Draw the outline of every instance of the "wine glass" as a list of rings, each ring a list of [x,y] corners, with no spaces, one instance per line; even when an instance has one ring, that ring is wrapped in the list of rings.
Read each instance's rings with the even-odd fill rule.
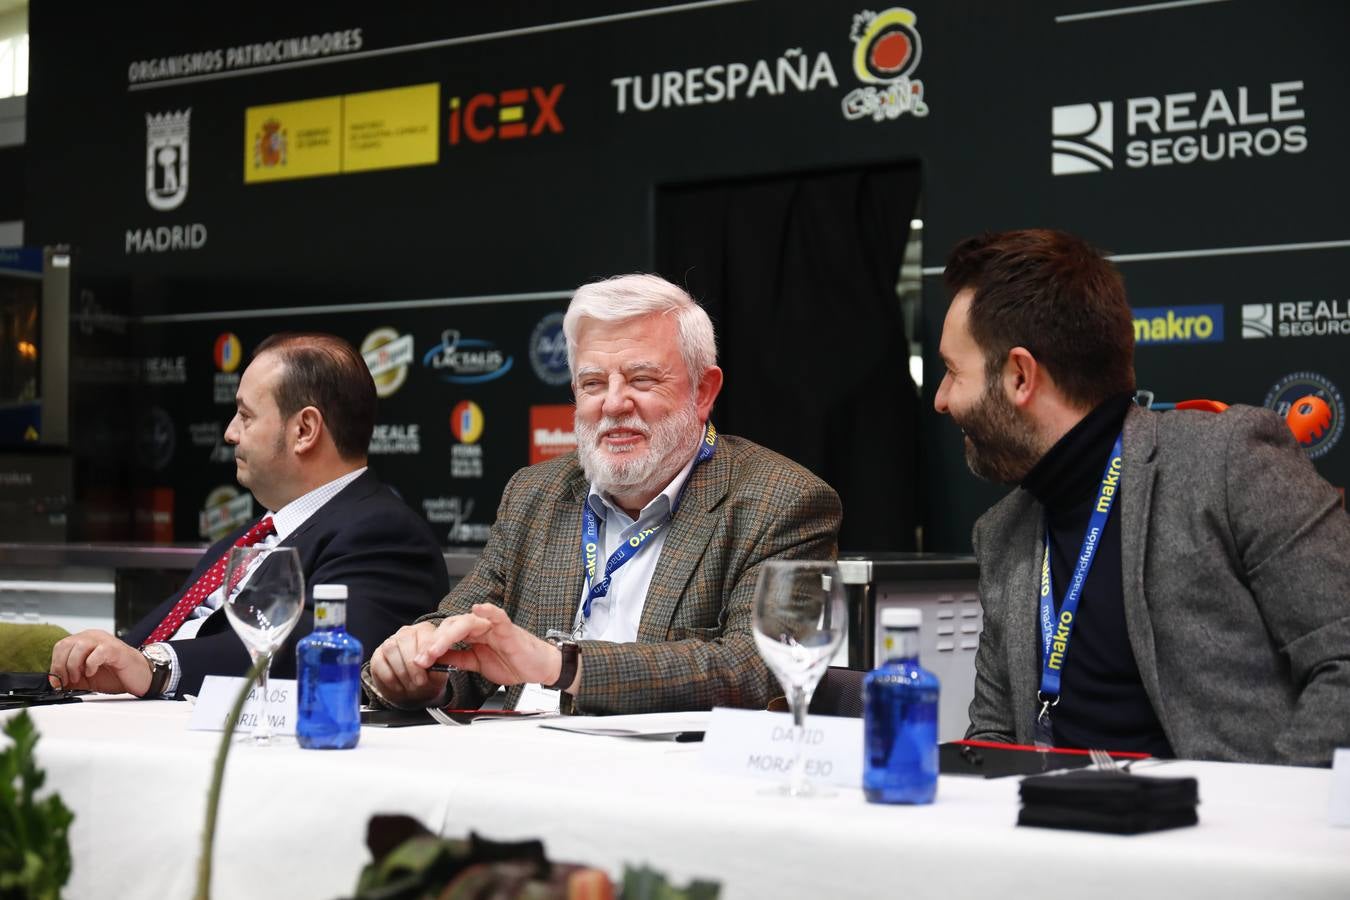
[[[261,694],[257,721],[251,735],[244,735],[239,740],[263,747],[272,743],[270,723],[268,717],[268,675],[272,658],[295,626],[304,608],[305,591],[303,574],[295,548],[254,546],[230,548],[225,583],[235,587],[247,574],[249,579],[236,589],[227,591],[225,606],[228,620],[256,664],[261,656],[267,659],[257,679]]]
[[[796,797],[809,796],[821,793],[806,780],[803,762],[803,750],[807,710],[814,691],[844,637],[847,625],[845,600],[837,566],[833,562],[769,560],[761,565],[754,598],[753,625],[755,643],[766,664],[783,686],[794,721],[794,761],[789,782],[774,791]]]

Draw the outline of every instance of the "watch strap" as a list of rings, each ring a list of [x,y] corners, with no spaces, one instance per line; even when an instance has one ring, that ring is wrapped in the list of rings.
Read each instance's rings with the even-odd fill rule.
[[[562,663],[558,680],[552,684],[543,686],[549,690],[565,691],[569,687],[576,676],[578,668],[580,652],[580,646],[573,640],[555,642],[562,656]]]
[[[151,665],[152,677],[150,684],[143,696],[144,699],[157,699],[161,697],[172,674],[172,666],[170,662],[164,659],[159,659],[143,650],[142,653]]]

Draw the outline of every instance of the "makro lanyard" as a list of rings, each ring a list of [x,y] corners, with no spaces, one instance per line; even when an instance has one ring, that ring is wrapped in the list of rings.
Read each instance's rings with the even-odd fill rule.
[[[593,600],[606,595],[610,587],[612,574],[633,557],[673,518],[688,485],[687,478],[685,483],[666,517],[662,521],[643,529],[623,543],[606,561],[603,580],[596,582],[596,564],[598,559],[599,535],[599,521],[589,502],[583,502],[581,549],[582,561],[589,588],[582,607],[583,622],[589,619]],[[714,455],[717,441],[717,432],[710,420],[706,426],[693,467],[694,469]]]
[[[1122,463],[1122,437],[1118,435],[1105,468],[1074,571],[1056,619],[1049,555],[1050,533],[1047,524],[1041,574],[1040,619],[1043,642],[1042,673],[1038,698],[1042,704],[1042,715],[1059,701],[1062,669],[1083,587],[1093,562],[1119,487]]]

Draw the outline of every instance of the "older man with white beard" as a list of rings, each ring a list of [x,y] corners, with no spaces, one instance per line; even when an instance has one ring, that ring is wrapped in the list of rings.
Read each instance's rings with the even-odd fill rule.
[[[507,707],[600,714],[706,709],[716,705],[762,708],[778,690],[754,647],[751,622],[754,585],[764,559],[833,558],[841,514],[836,492],[804,469],[771,451],[715,430],[708,418],[722,384],[712,325],[705,311],[677,286],[652,275],[626,275],[581,286],[571,301],[564,322],[576,409],[577,452],[520,470],[507,484],[489,540],[476,567],[441,603],[438,611],[399,631],[377,648],[363,676],[369,693],[385,705],[478,707],[500,685],[508,685]]]

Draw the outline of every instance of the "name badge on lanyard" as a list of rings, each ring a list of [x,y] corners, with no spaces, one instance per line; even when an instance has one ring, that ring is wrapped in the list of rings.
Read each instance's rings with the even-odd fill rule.
[[[1122,463],[1122,434],[1117,437],[1102,477],[1085,534],[1066,593],[1056,615],[1049,555],[1050,533],[1047,523],[1041,573],[1039,615],[1042,639],[1042,673],[1037,698],[1041,705],[1034,724],[1034,743],[1039,747],[1053,747],[1051,711],[1060,700],[1062,670],[1068,650],[1079,601],[1119,488]]]
[[[688,484],[687,479],[665,519],[638,532],[621,545],[607,560],[602,578],[596,580],[599,545],[599,520],[588,502],[583,502],[582,517],[581,554],[583,567],[589,587],[582,605],[582,617],[573,635],[574,639],[580,639],[590,615],[593,601],[608,594],[613,573],[635,556],[644,547],[667,525],[677,510]],[[717,433],[712,423],[708,421],[695,459],[694,469],[714,455],[717,442]]]

